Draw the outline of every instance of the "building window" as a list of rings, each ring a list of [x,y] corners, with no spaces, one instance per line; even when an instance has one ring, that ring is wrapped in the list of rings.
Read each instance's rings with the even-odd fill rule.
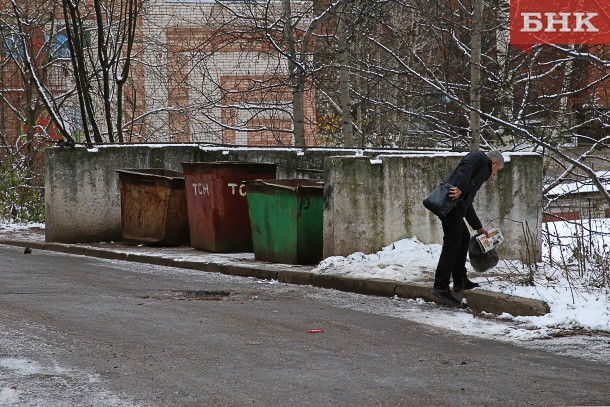
[[[51,45],[51,54],[53,58],[63,59],[70,58],[70,50],[68,44],[68,38],[65,34],[59,33],[51,40],[50,47]]]
[[[2,36],[4,57],[7,59],[11,58],[15,60],[22,60],[25,56],[25,42],[22,34],[6,30],[2,32]]]

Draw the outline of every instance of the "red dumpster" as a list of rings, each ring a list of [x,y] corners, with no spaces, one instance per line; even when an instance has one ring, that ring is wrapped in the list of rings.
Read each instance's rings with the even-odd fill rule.
[[[259,179],[274,179],[276,175],[276,164],[270,163],[236,162],[213,162],[182,163],[185,177],[187,205],[191,246],[198,249],[213,252],[251,252],[253,247],[249,215],[245,189],[245,181]]]
[[[173,246],[188,243],[189,236],[184,176],[181,172],[164,169],[127,169],[118,171],[120,184],[122,239],[130,242]]]

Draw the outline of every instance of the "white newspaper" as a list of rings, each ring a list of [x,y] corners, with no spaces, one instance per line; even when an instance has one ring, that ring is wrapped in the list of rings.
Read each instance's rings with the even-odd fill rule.
[[[488,230],[488,235],[482,234],[476,237],[483,252],[486,253],[492,249],[498,246],[504,240],[503,236],[501,232],[498,228],[492,228]]]

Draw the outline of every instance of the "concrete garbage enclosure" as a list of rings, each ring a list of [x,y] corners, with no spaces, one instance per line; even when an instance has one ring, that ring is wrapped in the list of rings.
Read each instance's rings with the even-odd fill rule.
[[[183,172],[183,162],[237,161],[278,163],[276,178],[324,178],[324,256],[344,256],[357,252],[372,253],[398,240],[415,236],[424,243],[442,243],[442,231],[440,223],[420,202],[458,162],[465,153],[438,151],[433,152],[398,150],[390,152],[370,150],[326,149],[279,149],[192,145],[139,145],[101,146],[90,149],[78,146],[72,149],[53,147],[45,150],[45,238],[47,242],[76,243],[121,240],[121,219],[120,190],[116,170],[128,168],[167,168]],[[477,196],[475,206],[485,225],[499,226],[506,241],[497,249],[502,259],[533,261],[540,257],[542,202],[542,157],[534,153],[505,153],[506,166],[496,179],[486,183]]]

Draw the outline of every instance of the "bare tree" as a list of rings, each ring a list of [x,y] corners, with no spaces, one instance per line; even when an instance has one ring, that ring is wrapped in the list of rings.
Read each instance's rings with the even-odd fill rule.
[[[105,2],[96,0],[91,3],[80,1],[63,0],[59,3],[48,1],[37,4],[15,0],[10,0],[11,9],[10,20],[4,24],[13,28],[15,38],[23,38],[21,48],[23,56],[16,62],[24,76],[24,84],[31,83],[36,96],[31,95],[30,99],[43,106],[60,134],[70,143],[74,142],[70,123],[80,120],[78,127],[82,130],[87,143],[124,142],[123,129],[124,124],[123,90],[129,75],[132,59],[132,52],[141,4],[138,0],[120,0]],[[80,113],[77,118],[65,116],[74,114],[73,110],[65,111],[65,106],[77,106]],[[62,75],[70,78],[64,81],[58,80]],[[64,62],[71,61],[71,67]]]
[[[422,138],[428,140],[430,146],[458,148],[501,148],[505,150],[538,151],[544,154],[550,164],[548,178],[553,180],[548,189],[573,175],[590,179],[604,197],[608,194],[599,178],[599,168],[610,168],[608,157],[610,82],[608,71],[610,51],[607,46],[535,46],[531,56],[508,45],[507,2],[499,1],[444,2],[416,1],[369,2],[366,25],[349,24],[350,38],[363,38],[369,43],[361,48],[353,47],[350,52],[350,96],[363,98],[356,104],[377,107],[364,109],[369,122],[379,121],[378,117],[392,117],[396,126],[403,129],[401,146],[416,146]],[[338,45],[333,62],[326,68],[340,77],[342,63]],[[318,88],[332,97],[346,87],[336,86],[334,91],[331,84]],[[360,86],[362,82],[368,86],[375,84],[376,92],[367,92]],[[403,98],[393,98],[392,89],[400,89]],[[351,11],[355,17],[360,9],[353,4]],[[373,146],[376,138],[368,136],[368,143]],[[414,25],[405,24],[409,19]]]
[[[473,27],[471,35],[470,64],[470,103],[472,108],[470,111],[470,131],[472,140],[471,143],[471,149],[476,150],[480,148],[480,116],[479,112],[481,108],[481,57],[483,18],[484,0],[474,0],[472,21]]]
[[[51,71],[49,50],[53,47],[50,40],[42,27],[54,25],[53,8],[45,3],[29,2],[20,6],[16,2],[7,3],[0,16],[2,54],[0,58],[2,65],[2,72],[0,81],[1,97],[2,126],[3,144],[7,145],[16,140],[20,148],[27,150],[26,155],[31,157],[37,143],[41,142],[55,128],[51,120],[47,120],[45,114],[45,101],[37,95],[40,81],[47,82]]]
[[[119,0],[107,2],[100,0],[94,0],[92,5],[82,1],[62,0],[67,40],[70,51],[74,77],[87,141],[90,141],[89,128],[91,128],[94,140],[99,143],[105,140],[111,143],[124,142],[123,127],[124,112],[123,107],[123,93],[130,71],[135,35],[141,8],[141,2],[134,0]],[[101,103],[106,138],[102,133],[96,108]]]

